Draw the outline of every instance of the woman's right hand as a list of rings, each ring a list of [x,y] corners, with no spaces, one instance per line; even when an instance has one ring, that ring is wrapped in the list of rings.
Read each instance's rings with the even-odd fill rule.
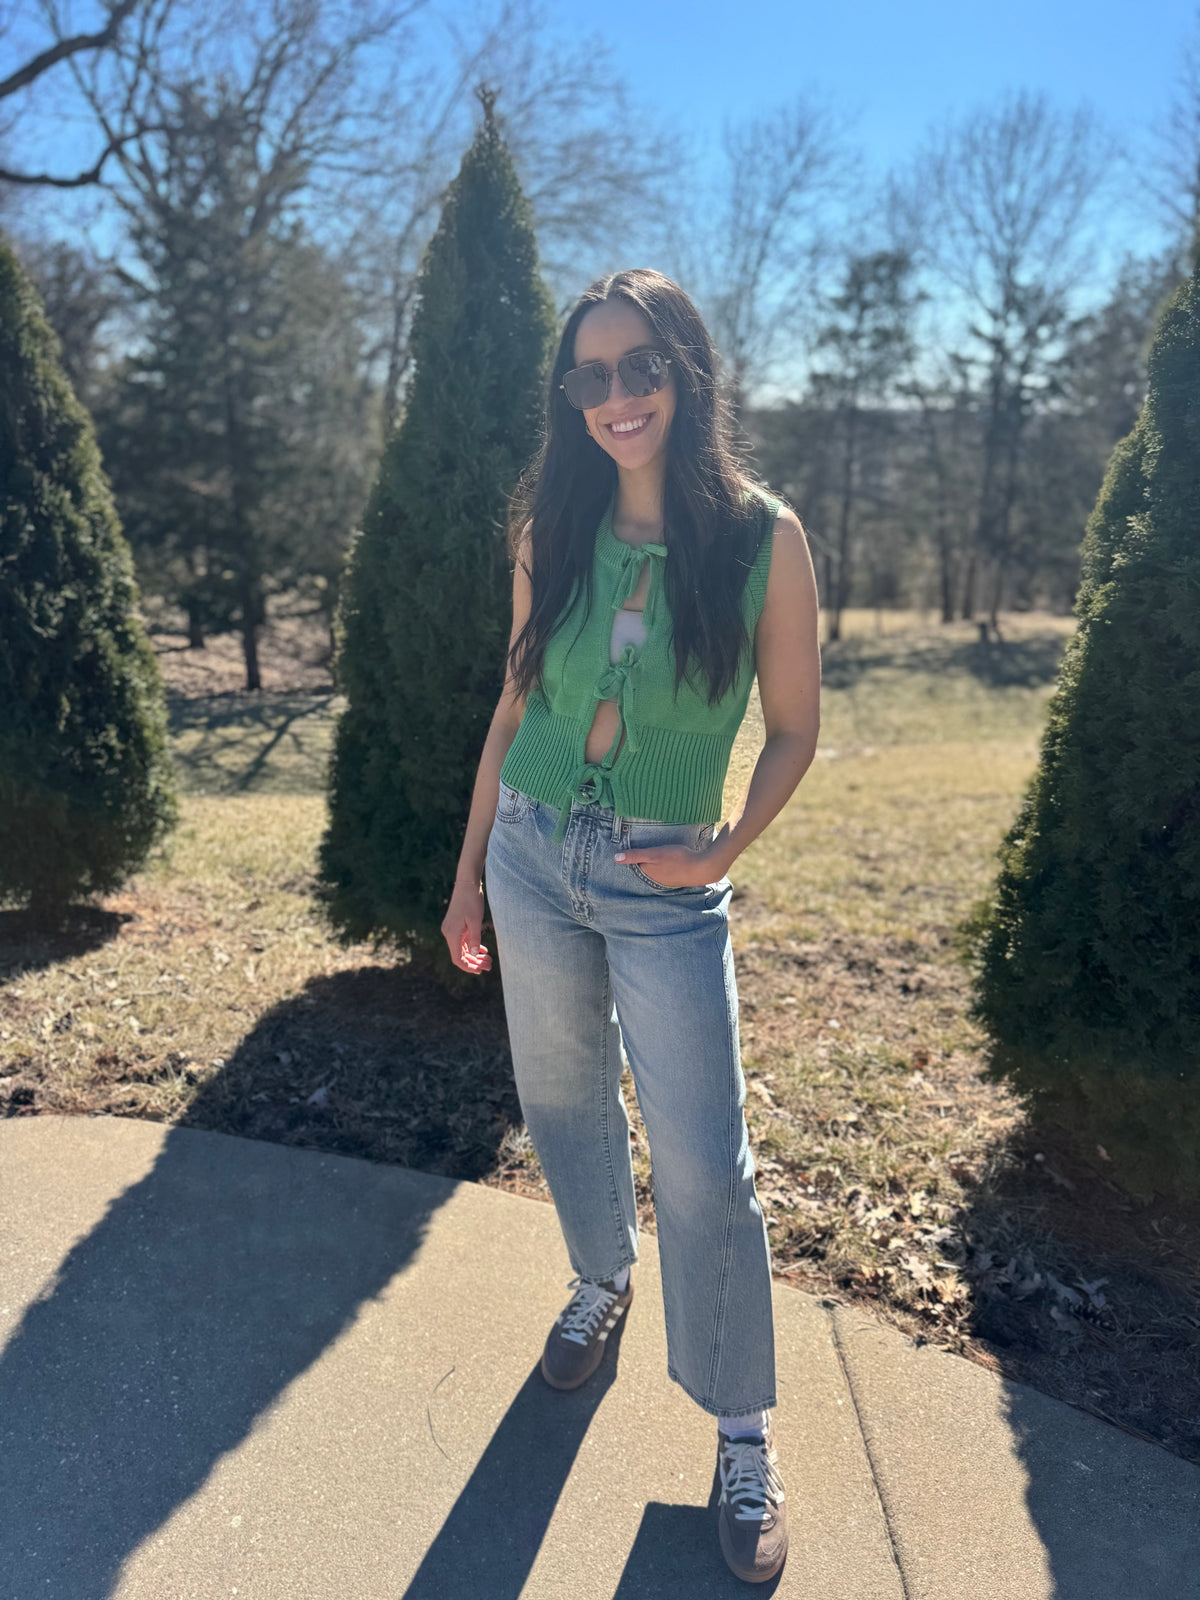
[[[484,909],[483,884],[466,881],[456,882],[446,914],[441,925],[441,931],[447,942],[452,963],[462,970],[476,974],[492,969],[491,953],[479,943]]]

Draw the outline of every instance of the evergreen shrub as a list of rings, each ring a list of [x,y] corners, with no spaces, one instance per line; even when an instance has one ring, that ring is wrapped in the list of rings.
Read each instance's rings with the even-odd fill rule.
[[[46,320],[37,291],[7,241],[0,237],[0,900],[23,902],[39,917],[56,917],[75,896],[115,891],[144,863],[151,849],[176,823],[178,802],[168,744],[166,707],[158,664],[137,609],[139,600],[130,548],[123,536],[90,419],[62,370],[60,341]]]
[[[1200,294],[1195,275],[1168,300],[1148,354],[1148,394],[1134,429],[1115,449],[1086,531],[1076,633],[1067,647],[1032,783],[1000,853],[1001,868],[994,892],[967,930],[977,959],[975,1014],[990,1034],[989,1075],[1015,1084],[1032,1112],[1072,1130],[1082,1152],[1134,1194],[1200,1197]]]
[[[329,820],[319,850],[317,899],[342,943],[365,939],[403,949],[426,967],[446,957],[440,926],[451,893],[482,747],[502,689],[511,618],[511,579],[505,530],[509,500],[522,470],[537,450],[556,318],[540,274],[532,216],[485,90],[483,122],[446,194],[440,222],[422,262],[412,333],[413,369],[402,418],[387,445],[363,518],[348,555],[335,626],[335,677],[348,702],[338,722],[328,775]]]

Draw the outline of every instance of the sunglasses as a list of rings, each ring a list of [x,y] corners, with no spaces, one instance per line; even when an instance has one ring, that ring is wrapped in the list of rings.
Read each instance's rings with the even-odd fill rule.
[[[666,385],[671,360],[658,350],[648,349],[627,354],[618,361],[616,369],[628,394],[634,398],[644,398],[662,389]],[[612,373],[600,362],[591,362],[567,371],[559,388],[563,389],[570,404],[580,410],[597,408],[607,400],[610,392]]]

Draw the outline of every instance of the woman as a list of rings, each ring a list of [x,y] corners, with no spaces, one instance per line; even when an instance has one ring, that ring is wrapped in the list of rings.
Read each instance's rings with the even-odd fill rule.
[[[609,1332],[630,1303],[639,1244],[627,1114],[619,1084],[623,1040],[649,1137],[671,1378],[718,1421],[719,1539],[727,1562],[742,1579],[765,1581],[783,1565],[788,1532],[769,1412],[776,1403],[769,1247],[747,1135],[728,914],[731,864],[779,812],[813,760],[818,729],[817,601],[812,567],[799,519],[737,467],[709,335],[689,297],[663,274],[639,268],[603,278],[586,291],[566,323],[553,367],[545,439],[512,515],[513,619],[504,689],[483,749],[456,882],[442,929],[455,965],[470,973],[491,969],[482,944],[483,877],[502,956],[502,986],[521,1107],[555,1203],[572,1267],[574,1294],[547,1337],[540,1370],[555,1389],[574,1389],[598,1367]],[[729,754],[757,670],[766,736],[740,816],[719,822]]]

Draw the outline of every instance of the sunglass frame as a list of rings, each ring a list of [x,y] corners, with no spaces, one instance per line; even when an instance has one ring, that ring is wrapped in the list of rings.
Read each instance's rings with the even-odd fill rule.
[[[651,394],[659,392],[666,386],[669,376],[665,369],[672,365],[672,359],[657,349],[648,349],[628,353],[617,362],[616,370],[630,395],[635,398],[646,398]],[[624,366],[636,357],[651,354],[659,356],[664,368],[662,381],[642,394],[635,394]],[[595,368],[604,366],[601,362],[589,362],[565,372],[558,386],[564,393],[569,403],[577,410],[595,409],[606,402],[611,392],[612,371],[604,367],[604,394],[591,405],[585,405],[574,399],[567,387],[567,381],[577,374],[590,371],[594,376]]]

